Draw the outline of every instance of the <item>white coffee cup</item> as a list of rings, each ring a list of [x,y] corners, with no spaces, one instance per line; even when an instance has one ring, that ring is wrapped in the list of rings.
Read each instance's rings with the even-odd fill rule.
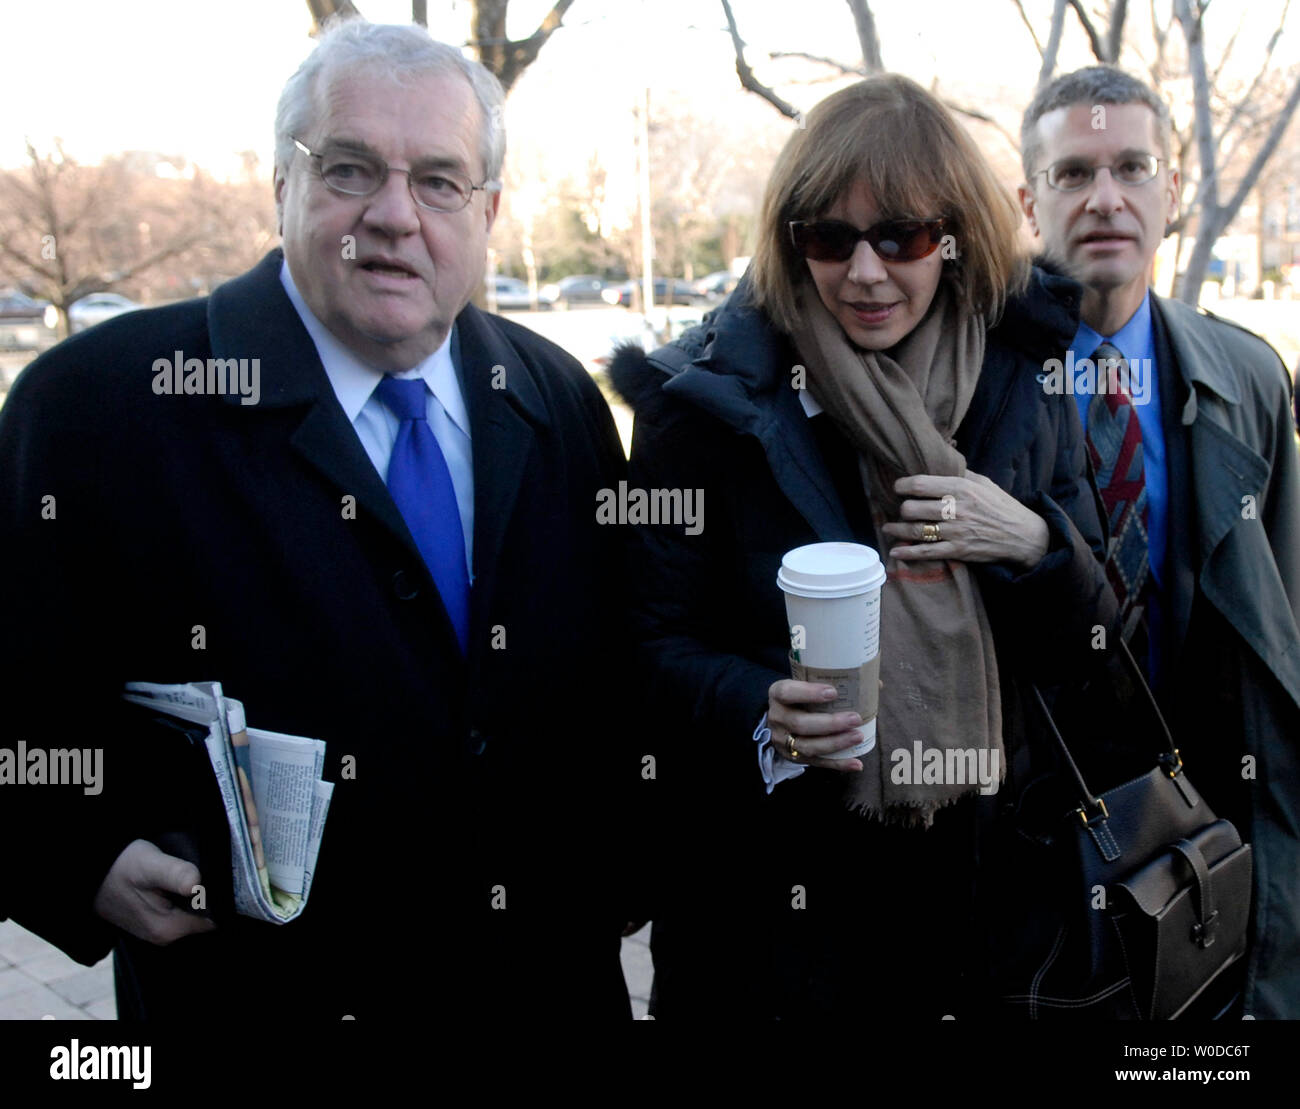
[[[845,759],[865,754],[875,748],[879,685],[879,638],[881,589],[887,575],[877,552],[868,546],[843,541],[802,546],[785,553],[776,583],[784,591],[791,641],[791,674],[798,680],[834,685],[840,695],[832,702],[813,706],[814,711],[831,712],[857,711],[862,718],[861,743],[827,757]]]

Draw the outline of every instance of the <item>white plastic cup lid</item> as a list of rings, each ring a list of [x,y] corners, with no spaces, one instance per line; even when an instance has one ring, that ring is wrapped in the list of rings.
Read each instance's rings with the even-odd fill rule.
[[[848,597],[877,588],[885,581],[886,572],[876,551],[866,545],[843,542],[828,542],[808,545],[793,549],[784,555],[776,582],[783,591],[797,596],[821,598]]]

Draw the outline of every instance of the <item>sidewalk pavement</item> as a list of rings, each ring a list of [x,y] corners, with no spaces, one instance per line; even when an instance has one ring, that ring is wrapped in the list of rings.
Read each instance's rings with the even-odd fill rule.
[[[10,920],[0,923],[0,1019],[40,1019],[47,1016],[56,1019],[116,1019],[111,955],[90,969],[77,963],[54,947]]]
[[[0,1019],[116,1019],[111,955],[91,968],[83,967],[45,941],[10,921],[0,921]],[[652,975],[648,925],[633,936],[622,940],[622,965],[632,1000],[633,1016],[639,1019],[646,1013]]]

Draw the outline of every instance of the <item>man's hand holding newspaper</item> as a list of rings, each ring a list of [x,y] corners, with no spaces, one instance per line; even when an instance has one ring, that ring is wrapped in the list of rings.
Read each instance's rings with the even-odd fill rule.
[[[297,918],[307,901],[334,784],[321,780],[325,745],[321,741],[246,727],[242,704],[223,695],[219,682],[179,685],[129,684],[123,697],[129,702],[198,727],[222,798],[229,832],[235,909],[243,915],[278,924]],[[191,933],[212,930],[212,921],[183,907],[203,881],[195,864],[166,853],[145,840],[136,840],[118,857],[97,894],[94,908],[101,917],[148,942],[166,944]]]

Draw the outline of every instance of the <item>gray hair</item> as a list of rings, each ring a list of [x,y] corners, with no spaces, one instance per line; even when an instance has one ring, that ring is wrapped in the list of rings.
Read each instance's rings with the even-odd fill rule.
[[[318,89],[336,74],[367,68],[393,83],[405,84],[427,76],[457,73],[465,78],[475,95],[481,115],[480,153],[488,182],[499,179],[505,156],[505,134],[503,122],[504,91],[496,77],[479,63],[464,56],[458,48],[433,40],[425,29],[416,25],[384,25],[356,18],[330,21],[315,47],[284,86],[277,107],[275,122],[275,171],[286,176],[296,149],[292,138],[309,132],[316,119]]]
[[[1161,155],[1167,162],[1170,157],[1171,137],[1171,117],[1167,106],[1149,86],[1114,66],[1096,64],[1058,77],[1038,92],[1024,114],[1021,129],[1021,145],[1022,161],[1027,180],[1031,180],[1040,151],[1037,124],[1042,116],[1054,110],[1079,104],[1103,104],[1118,105],[1141,103],[1150,108],[1157,117],[1157,132],[1161,147]]]

